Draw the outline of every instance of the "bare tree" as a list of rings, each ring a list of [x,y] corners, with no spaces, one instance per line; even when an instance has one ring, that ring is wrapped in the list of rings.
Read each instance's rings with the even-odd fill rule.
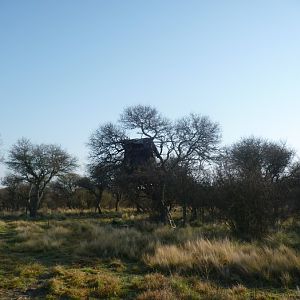
[[[80,185],[94,195],[95,199],[95,209],[101,214],[101,203],[104,190],[112,186],[112,179],[116,173],[120,171],[124,158],[124,140],[129,139],[126,135],[125,130],[121,127],[111,123],[103,124],[91,135],[88,145],[90,150],[89,155],[90,163],[88,166],[88,177],[82,178],[80,181]]]
[[[114,166],[118,166],[123,162],[124,149],[122,141],[128,138],[127,137],[124,130],[120,127],[111,123],[106,124],[102,125],[91,135],[88,145],[90,150],[89,155],[90,160],[92,165],[96,165],[100,164],[104,166],[105,165],[112,167]]]
[[[158,113],[156,109],[149,106],[139,105],[127,108],[121,116],[120,122],[128,129],[133,130],[135,134],[139,134],[143,137],[145,136],[151,138],[155,144],[158,150],[157,156],[160,163],[162,189],[162,193],[160,201],[162,204],[161,210],[166,212],[164,195],[165,187],[165,178],[171,174],[174,170],[180,166],[198,171],[200,167],[203,168],[214,159],[218,148],[218,144],[220,140],[220,129],[218,124],[211,121],[208,117],[192,114],[188,116],[172,122]]]
[[[17,143],[10,148],[8,159],[6,162],[7,167],[11,170],[16,177],[30,185],[30,189],[28,197],[28,207],[31,217],[35,217],[43,199],[45,189],[53,178],[69,172],[73,170],[77,166],[76,159],[71,156],[59,147],[60,146],[49,144],[51,145],[43,144],[37,145],[33,144],[27,139],[24,138],[17,141]]]
[[[150,106],[137,105],[125,109],[120,118],[119,122],[120,126],[115,125],[110,123],[100,127],[91,137],[89,142],[90,152],[90,157],[93,163],[103,163],[115,166],[121,166],[124,159],[124,140],[138,136],[152,140],[156,147],[155,155],[157,158],[158,162],[152,169],[147,166],[148,178],[143,172],[143,177],[150,187],[151,178],[160,184],[155,184],[160,191],[160,197],[158,192],[152,193],[159,205],[156,205],[161,214],[161,220],[164,221],[168,212],[165,196],[165,192],[166,178],[173,169],[181,165],[188,165],[189,168],[204,168],[206,164],[214,158],[214,154],[217,150],[217,146],[220,140],[220,132],[219,125],[209,120],[209,118],[194,114],[188,116],[173,122],[163,116],[154,108]],[[132,173],[129,178],[134,178],[139,185],[142,184],[139,178],[141,173],[140,167],[136,177]]]

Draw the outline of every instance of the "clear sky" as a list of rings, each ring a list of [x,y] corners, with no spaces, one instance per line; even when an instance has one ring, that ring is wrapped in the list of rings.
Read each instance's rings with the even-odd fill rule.
[[[220,123],[223,134],[223,144],[229,144],[238,140],[242,137],[252,135],[285,141],[300,153],[300,0],[295,0],[207,1],[177,0],[109,0],[34,0],[0,0],[0,134],[5,152],[19,137],[26,137],[37,143],[57,143],[84,162],[87,154],[86,143],[91,133],[102,123],[116,120],[124,107],[135,104],[151,104],[167,116],[174,118],[193,112],[203,114]],[[4,171],[4,167],[0,166],[0,177]]]

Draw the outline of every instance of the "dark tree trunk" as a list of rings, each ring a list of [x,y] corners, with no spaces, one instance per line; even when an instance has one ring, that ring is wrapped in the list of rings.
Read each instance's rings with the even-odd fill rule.
[[[163,182],[162,189],[160,197],[160,207],[161,205],[160,212],[160,221],[165,224],[167,224],[168,220],[168,209],[166,205],[165,204],[165,192],[166,186]]]
[[[193,206],[192,208],[192,212],[191,221],[194,221],[198,219],[198,213],[197,208]]]
[[[98,211],[99,214],[102,214],[101,205],[100,206],[102,199],[102,197],[104,189],[100,188],[102,189],[99,189],[99,193],[100,194],[96,195],[96,198],[95,211]]]
[[[102,211],[99,203],[98,203],[95,210],[98,211],[99,214],[102,214]]]
[[[205,212],[204,207],[200,207],[200,218],[201,222],[204,222],[205,216]]]
[[[168,220],[168,212],[167,207],[163,206],[162,205],[160,216],[160,222],[164,223],[162,224],[167,224]]]
[[[31,218],[35,218],[37,216],[38,204],[39,200],[38,191],[38,187],[34,186],[31,186],[28,197],[28,205],[29,215]]]
[[[186,226],[187,220],[187,205],[185,200],[184,200],[182,209],[183,209],[182,213],[183,221],[183,226]]]
[[[122,195],[118,193],[117,193],[116,197],[115,210],[117,213],[119,209],[119,202],[121,201],[122,197]]]
[[[29,208],[28,206],[29,210],[29,214],[31,218],[35,218],[37,216],[38,206],[38,202],[39,200],[37,196],[30,198]]]
[[[67,202],[67,206],[70,210],[71,209],[73,208],[72,204],[72,200],[69,198],[68,198]]]

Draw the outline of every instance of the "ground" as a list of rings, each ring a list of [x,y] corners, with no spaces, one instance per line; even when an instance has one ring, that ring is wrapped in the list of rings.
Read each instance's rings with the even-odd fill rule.
[[[300,224],[294,220],[290,220],[278,228],[264,240],[247,243],[238,240],[232,236],[226,224],[200,223],[183,228],[172,229],[167,226],[157,225],[146,221],[146,216],[136,214],[129,209],[118,213],[107,211],[101,216],[89,212],[69,211],[43,213],[42,217],[35,220],[31,220],[17,214],[2,214],[0,224],[0,299],[137,299],[141,300],[194,299],[300,299],[300,253]]]

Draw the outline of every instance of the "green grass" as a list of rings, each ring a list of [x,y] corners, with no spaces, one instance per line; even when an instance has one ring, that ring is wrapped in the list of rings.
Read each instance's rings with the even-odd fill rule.
[[[5,214],[0,222],[0,299],[160,299],[282,299],[300,299],[300,293],[297,288],[300,284],[299,223],[291,220],[282,225],[262,242],[244,243],[235,239],[224,224],[199,224],[194,227],[172,229],[147,222],[145,216],[135,214],[130,210],[126,210],[121,213],[107,211],[101,216],[88,212],[80,212],[73,210],[45,214],[34,222],[23,216]]]

